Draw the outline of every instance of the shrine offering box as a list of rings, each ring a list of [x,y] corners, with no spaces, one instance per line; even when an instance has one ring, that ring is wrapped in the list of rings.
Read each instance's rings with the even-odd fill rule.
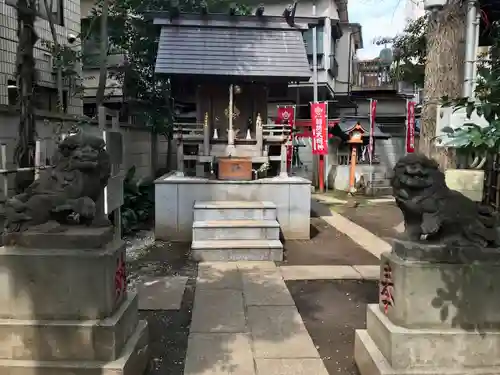
[[[223,158],[218,158],[218,178],[221,180],[227,180],[248,181],[252,180],[252,162],[250,158],[234,157],[227,157]]]

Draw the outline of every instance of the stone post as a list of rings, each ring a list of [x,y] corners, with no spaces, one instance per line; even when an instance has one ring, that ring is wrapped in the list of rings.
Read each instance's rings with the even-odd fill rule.
[[[205,156],[209,156],[210,154],[210,128],[208,119],[209,115],[207,111],[205,114],[204,121],[203,133],[204,137],[203,144],[203,151],[202,155]]]
[[[183,177],[184,173],[184,152],[182,139],[178,139],[177,144],[177,174]]]
[[[231,83],[229,86],[229,95],[228,116],[228,133],[227,131],[228,137],[228,146],[234,146],[234,138],[233,119],[233,111],[234,103],[233,101],[234,97],[234,93],[233,86]]]
[[[257,114],[255,130],[256,134],[256,141],[257,148],[259,151],[260,155],[263,155],[263,132],[262,119],[260,113]]]
[[[280,157],[280,172],[279,176],[282,177],[288,177],[287,168],[287,147],[285,143],[284,142],[281,146]]]

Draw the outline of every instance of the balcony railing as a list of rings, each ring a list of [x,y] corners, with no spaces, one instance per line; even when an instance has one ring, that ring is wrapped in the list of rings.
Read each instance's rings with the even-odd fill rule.
[[[378,60],[372,60],[368,61],[360,61],[356,63],[353,76],[353,90],[397,90],[397,82],[392,80],[390,72],[390,67],[386,66],[382,66]]]

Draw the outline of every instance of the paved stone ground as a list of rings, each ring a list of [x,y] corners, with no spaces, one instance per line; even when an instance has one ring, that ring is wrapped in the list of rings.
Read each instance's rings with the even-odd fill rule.
[[[279,268],[284,280],[348,280],[378,280],[380,275],[380,269],[379,265],[356,265],[352,266],[344,265],[339,265],[325,266],[319,265],[307,266],[309,265],[299,266],[280,266]]]
[[[250,375],[300,375],[312,373],[316,375],[329,375],[306,329],[277,267],[273,262],[237,262],[235,263],[204,263],[199,265],[197,284],[184,375],[212,375],[227,374]]]
[[[255,375],[331,375],[335,374],[352,375],[357,374],[352,358],[354,330],[365,326],[365,305],[377,301],[378,256],[389,244],[322,204],[321,212],[312,221],[314,238],[309,241],[289,241],[285,243],[288,258],[279,267],[271,262],[205,263],[198,265],[189,260],[189,244],[157,243],[128,264],[130,287],[140,290],[140,315],[150,323],[152,358],[150,369],[145,375],[226,375],[230,374]]]
[[[353,280],[343,281],[339,280],[335,281],[317,280],[313,281],[290,281],[286,283],[293,297],[299,312],[312,339],[330,375],[340,374],[345,375],[359,375],[353,359],[354,335],[355,329],[362,329],[366,327],[366,304],[378,302],[378,289],[376,281],[357,281]]]

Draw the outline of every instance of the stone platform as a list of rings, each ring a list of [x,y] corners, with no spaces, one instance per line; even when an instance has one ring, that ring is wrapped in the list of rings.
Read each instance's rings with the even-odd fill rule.
[[[381,284],[380,305],[369,305],[367,309],[367,330],[356,330],[355,343],[355,360],[361,375],[395,374],[430,375],[451,374],[455,375],[484,374],[500,374],[500,359],[498,355],[500,346],[500,286],[498,279],[500,269],[500,261],[477,262],[473,265],[460,263],[441,263],[404,259],[392,252],[382,254],[380,276]],[[393,249],[404,246],[396,240]]]
[[[74,228],[62,233],[40,233],[28,232],[24,235],[7,236],[6,242],[12,246],[0,247],[0,374],[25,375],[135,375],[142,374],[148,362],[148,337],[147,322],[138,320],[138,300],[135,294],[127,293],[125,255],[125,247],[122,240],[111,240],[112,228],[89,229],[83,228]],[[47,240],[50,236],[54,248],[49,249]],[[73,242],[75,247],[62,248]],[[92,248],[85,248],[86,243],[92,244]],[[32,247],[18,246],[28,244]]]
[[[194,202],[199,201],[271,201],[276,207],[277,217],[284,239],[310,239],[311,181],[298,177],[277,177],[248,181],[224,181],[202,178],[178,176],[174,174],[169,174],[158,178],[155,182],[155,237],[158,239],[189,242],[193,240],[192,235]]]

